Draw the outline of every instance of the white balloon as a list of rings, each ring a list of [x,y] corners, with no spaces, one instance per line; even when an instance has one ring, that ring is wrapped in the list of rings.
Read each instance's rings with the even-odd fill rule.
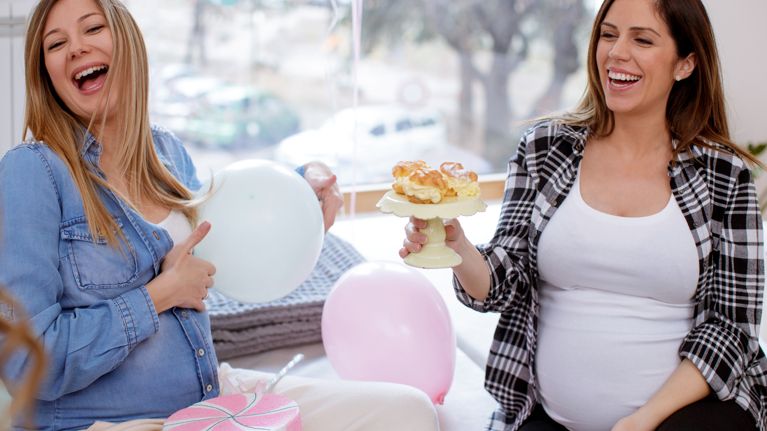
[[[289,294],[309,276],[319,257],[324,237],[324,227],[321,209],[316,195],[306,180],[288,167],[266,160],[244,160],[230,165],[213,176],[214,193],[199,207],[200,220],[211,222],[211,231],[195,248],[195,255],[216,265],[215,288],[222,293],[238,301],[251,303],[271,301]],[[201,190],[204,194],[209,188],[209,182]]]

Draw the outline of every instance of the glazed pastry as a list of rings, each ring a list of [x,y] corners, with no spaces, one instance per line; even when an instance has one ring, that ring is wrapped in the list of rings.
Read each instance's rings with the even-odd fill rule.
[[[410,202],[422,204],[434,204],[439,203],[446,197],[452,197],[465,198],[478,196],[480,191],[477,174],[464,168],[462,164],[455,162],[443,162],[439,170],[432,168],[422,160],[417,161],[400,161],[391,169],[394,180],[392,187],[395,192],[406,197]]]
[[[440,165],[440,171],[446,179],[448,187],[447,196],[456,196],[460,198],[478,196],[480,192],[478,181],[478,177],[475,172],[465,169],[461,163],[455,162],[445,162]]]
[[[395,180],[392,187],[396,193],[405,195],[404,184],[408,182],[408,177],[415,171],[419,169],[427,170],[431,169],[424,161],[420,160],[416,161],[401,161],[396,164],[392,170],[392,174]]]
[[[410,202],[417,203],[439,203],[447,191],[447,183],[439,171],[432,169],[417,169],[409,175],[403,185],[404,193]]]

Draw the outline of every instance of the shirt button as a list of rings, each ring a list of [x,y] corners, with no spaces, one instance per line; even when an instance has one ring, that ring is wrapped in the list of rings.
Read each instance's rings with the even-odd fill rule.
[[[213,386],[210,384],[209,383],[206,387],[206,392],[211,392],[213,390]]]
[[[201,348],[197,350],[197,354],[199,357],[203,357],[205,354],[205,350],[202,348]]]
[[[181,312],[182,318],[188,318],[189,314],[190,313],[186,310],[184,310]]]
[[[157,231],[153,231],[152,234],[156,240],[160,240],[160,236],[158,232]]]

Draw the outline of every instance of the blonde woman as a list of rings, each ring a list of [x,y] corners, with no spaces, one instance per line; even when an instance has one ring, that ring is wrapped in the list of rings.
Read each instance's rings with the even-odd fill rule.
[[[700,0],[605,0],[596,17],[589,45],[587,94],[578,109],[570,115],[541,122],[525,133],[509,166],[503,207],[496,232],[489,244],[474,248],[456,221],[446,227],[447,241],[464,259],[454,270],[458,299],[477,311],[501,313],[488,362],[485,387],[500,403],[487,429],[511,431],[662,430],[764,430],[767,425],[767,362],[758,341],[764,279],[762,225],[752,175],[745,161],[751,159],[730,140],[715,41],[706,11]],[[426,238],[420,231],[426,223],[414,219],[408,224],[401,256],[420,250]]]
[[[190,253],[212,227],[204,222],[196,226],[196,212],[190,205],[193,191],[200,187],[193,163],[176,137],[162,128],[150,126],[147,111],[147,57],[141,33],[126,8],[117,0],[42,0],[31,14],[26,40],[26,125],[32,138],[9,151],[0,162],[0,228],[5,233],[0,242],[0,283],[6,286],[29,317],[29,326],[49,357],[44,381],[35,394],[34,425],[42,429],[84,429],[99,421],[117,423],[135,419],[161,419],[196,402],[219,395],[218,365],[203,301],[216,273],[214,266]],[[298,401],[306,430],[349,429],[437,429],[435,412],[426,395],[400,385],[359,385],[286,379],[276,387]],[[323,203],[326,227],[330,226],[342,202],[333,174],[321,163],[309,163],[301,169]],[[30,357],[22,354],[10,356],[3,370],[6,382],[18,381]],[[21,428],[28,422],[18,419],[14,426]]]

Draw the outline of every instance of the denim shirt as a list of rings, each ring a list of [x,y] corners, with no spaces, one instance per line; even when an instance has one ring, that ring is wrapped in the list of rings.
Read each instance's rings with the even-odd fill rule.
[[[44,429],[81,429],[90,426],[95,420],[122,421],[137,418],[167,417],[178,409],[218,395],[217,360],[213,349],[208,314],[190,309],[173,308],[158,315],[145,285],[159,274],[163,258],[174,244],[164,229],[147,221],[111,192],[100,190],[100,197],[121,228],[127,240],[120,242],[119,250],[100,240],[94,243],[86,222],[80,194],[64,162],[42,142],[30,140],[10,150],[0,162],[0,284],[7,288],[23,310],[47,355],[47,373],[35,410],[35,425]],[[161,160],[174,176],[192,191],[200,187],[193,164],[178,139],[168,131],[153,126],[152,132],[156,149]],[[98,167],[101,145],[88,134],[80,155],[94,166]],[[9,381],[14,382],[21,376],[26,359],[25,354],[15,354],[4,370]],[[23,319],[22,313],[0,303],[0,310],[6,318]]]

